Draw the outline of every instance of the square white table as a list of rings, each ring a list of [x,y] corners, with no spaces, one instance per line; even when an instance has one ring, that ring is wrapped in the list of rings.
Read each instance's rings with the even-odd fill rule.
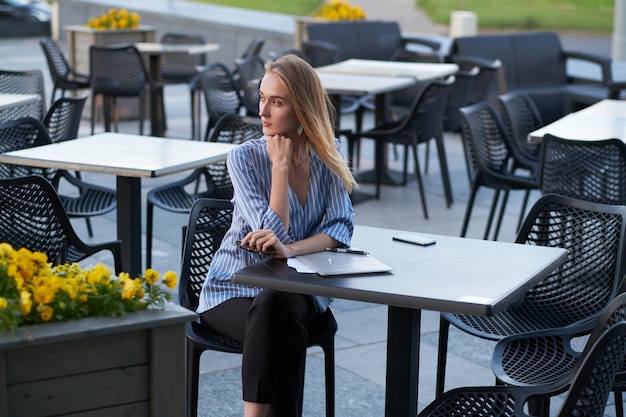
[[[103,173],[117,175],[117,236],[122,242],[122,268],[133,276],[140,274],[142,266],[141,238],[142,224],[141,178],[153,178],[189,170],[227,159],[227,152],[236,146],[229,144],[114,133],[105,133],[48,145],[0,154],[0,163],[6,163],[48,168]]]
[[[545,134],[551,134],[555,136],[567,139],[584,140],[599,140],[615,138],[626,141],[626,101],[620,100],[610,100],[602,100],[584,109],[569,114],[539,129],[529,133],[528,138],[530,142],[540,143]]]
[[[425,247],[393,241],[392,237],[402,231],[361,226],[356,226],[351,245],[370,252],[372,256],[393,268],[392,273],[322,277],[316,274],[299,273],[286,265],[286,261],[272,258],[242,269],[233,275],[234,282],[239,284],[305,294],[318,295],[388,305],[387,364],[385,417],[414,417],[417,413],[421,309],[479,315],[493,315],[503,310],[567,259],[567,253],[565,249],[454,237],[423,234],[436,240],[436,244]]]
[[[161,76],[162,56],[168,54],[178,54],[189,55],[204,54],[219,50],[219,44],[212,43],[204,44],[166,44],[155,42],[140,42],[133,44],[140,53],[148,57],[149,61],[149,71],[153,81],[158,85],[162,81]],[[155,97],[151,99],[150,107],[151,117],[151,136],[164,136],[165,130],[165,116],[163,112],[163,97],[162,90],[158,89]]]

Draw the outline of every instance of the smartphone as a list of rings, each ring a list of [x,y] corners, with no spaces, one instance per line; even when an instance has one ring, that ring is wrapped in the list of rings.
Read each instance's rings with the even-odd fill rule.
[[[396,235],[391,238],[396,241],[402,241],[400,242],[410,243],[422,246],[428,246],[433,245],[437,242],[434,239],[416,234],[410,233],[404,233]]]

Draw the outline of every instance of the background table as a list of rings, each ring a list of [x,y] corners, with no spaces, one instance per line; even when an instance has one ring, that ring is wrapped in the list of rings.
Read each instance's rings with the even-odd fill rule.
[[[372,256],[393,268],[393,273],[330,277],[322,277],[316,274],[301,274],[288,267],[286,261],[272,258],[240,270],[233,275],[234,283],[306,294],[327,296],[388,305],[386,404],[386,417],[415,417],[417,410],[419,363],[420,324],[422,309],[481,315],[492,315],[500,312],[566,260],[567,253],[564,249],[433,235],[425,235],[435,239],[437,244],[426,247],[393,241],[391,237],[402,232],[397,230],[357,226],[352,241],[353,246],[370,252]]]
[[[54,144],[0,154],[0,163],[7,163],[79,171],[87,171],[117,175],[117,234],[122,243],[122,268],[133,276],[140,275],[142,266],[141,245],[142,217],[141,208],[141,178],[153,178],[193,169],[226,159],[227,152],[237,145],[176,139],[114,133],[105,133]]]
[[[153,81],[157,84],[161,83],[161,66],[163,54],[184,54],[188,55],[203,54],[219,50],[219,45],[214,43],[200,45],[194,44],[166,44],[155,42],[140,42],[134,44],[140,53],[148,57],[149,61],[149,71]],[[165,116],[163,112],[163,94],[161,89],[157,89],[156,97],[151,98],[150,108],[151,118],[151,136],[164,136],[165,130]]]
[[[601,140],[615,138],[626,141],[626,101],[618,100],[603,100],[582,110],[571,113],[537,130],[530,132],[528,138],[530,142],[540,143],[546,133],[566,139],[587,140]]]

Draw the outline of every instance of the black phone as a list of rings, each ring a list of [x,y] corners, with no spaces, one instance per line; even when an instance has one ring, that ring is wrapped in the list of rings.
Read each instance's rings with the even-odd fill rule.
[[[392,240],[408,243],[414,244],[422,246],[428,246],[433,245],[437,242],[432,238],[411,233],[403,233],[393,236]]]

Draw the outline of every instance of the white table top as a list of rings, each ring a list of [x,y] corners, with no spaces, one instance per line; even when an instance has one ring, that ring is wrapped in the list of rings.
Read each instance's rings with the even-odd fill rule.
[[[41,98],[35,94],[14,94],[0,93],[0,110],[3,110],[18,106],[32,103],[37,102]]]
[[[348,95],[362,96],[370,94],[382,94],[412,86],[416,82],[414,78],[408,77],[391,77],[383,76],[355,75],[343,73],[331,73],[318,71],[318,75],[324,87],[329,94]]]
[[[141,53],[155,54],[178,53],[182,53],[191,55],[196,54],[202,54],[212,52],[219,50],[219,44],[214,43],[204,44],[166,44],[155,42],[141,42],[133,44]]]
[[[540,143],[545,134],[551,134],[558,137],[577,140],[602,140],[614,138],[620,139],[626,142],[626,101],[614,100],[603,100],[582,110],[567,115],[539,129],[529,133],[528,138],[530,142]]]
[[[391,306],[482,315],[496,314],[546,276],[565,260],[567,253],[564,249],[445,236],[422,234],[436,239],[436,244],[425,247],[393,241],[392,237],[402,231],[361,226],[356,226],[351,245],[370,252],[372,256],[393,268],[393,273],[329,277],[322,277],[316,274],[299,274],[282,260],[272,260],[245,268],[234,275],[234,282],[241,284],[383,304]]]
[[[96,135],[48,145],[0,154],[0,163],[9,163],[22,165],[114,174],[118,176],[151,178],[183,171],[224,160],[228,151],[238,145],[219,143],[115,133],[104,133]]]
[[[348,60],[317,68],[318,73],[331,73],[342,74],[382,76],[391,77],[413,77],[419,80],[424,80],[433,79],[450,75],[458,72],[459,68],[457,64],[449,63],[428,63],[372,60],[358,59],[350,59]]]

